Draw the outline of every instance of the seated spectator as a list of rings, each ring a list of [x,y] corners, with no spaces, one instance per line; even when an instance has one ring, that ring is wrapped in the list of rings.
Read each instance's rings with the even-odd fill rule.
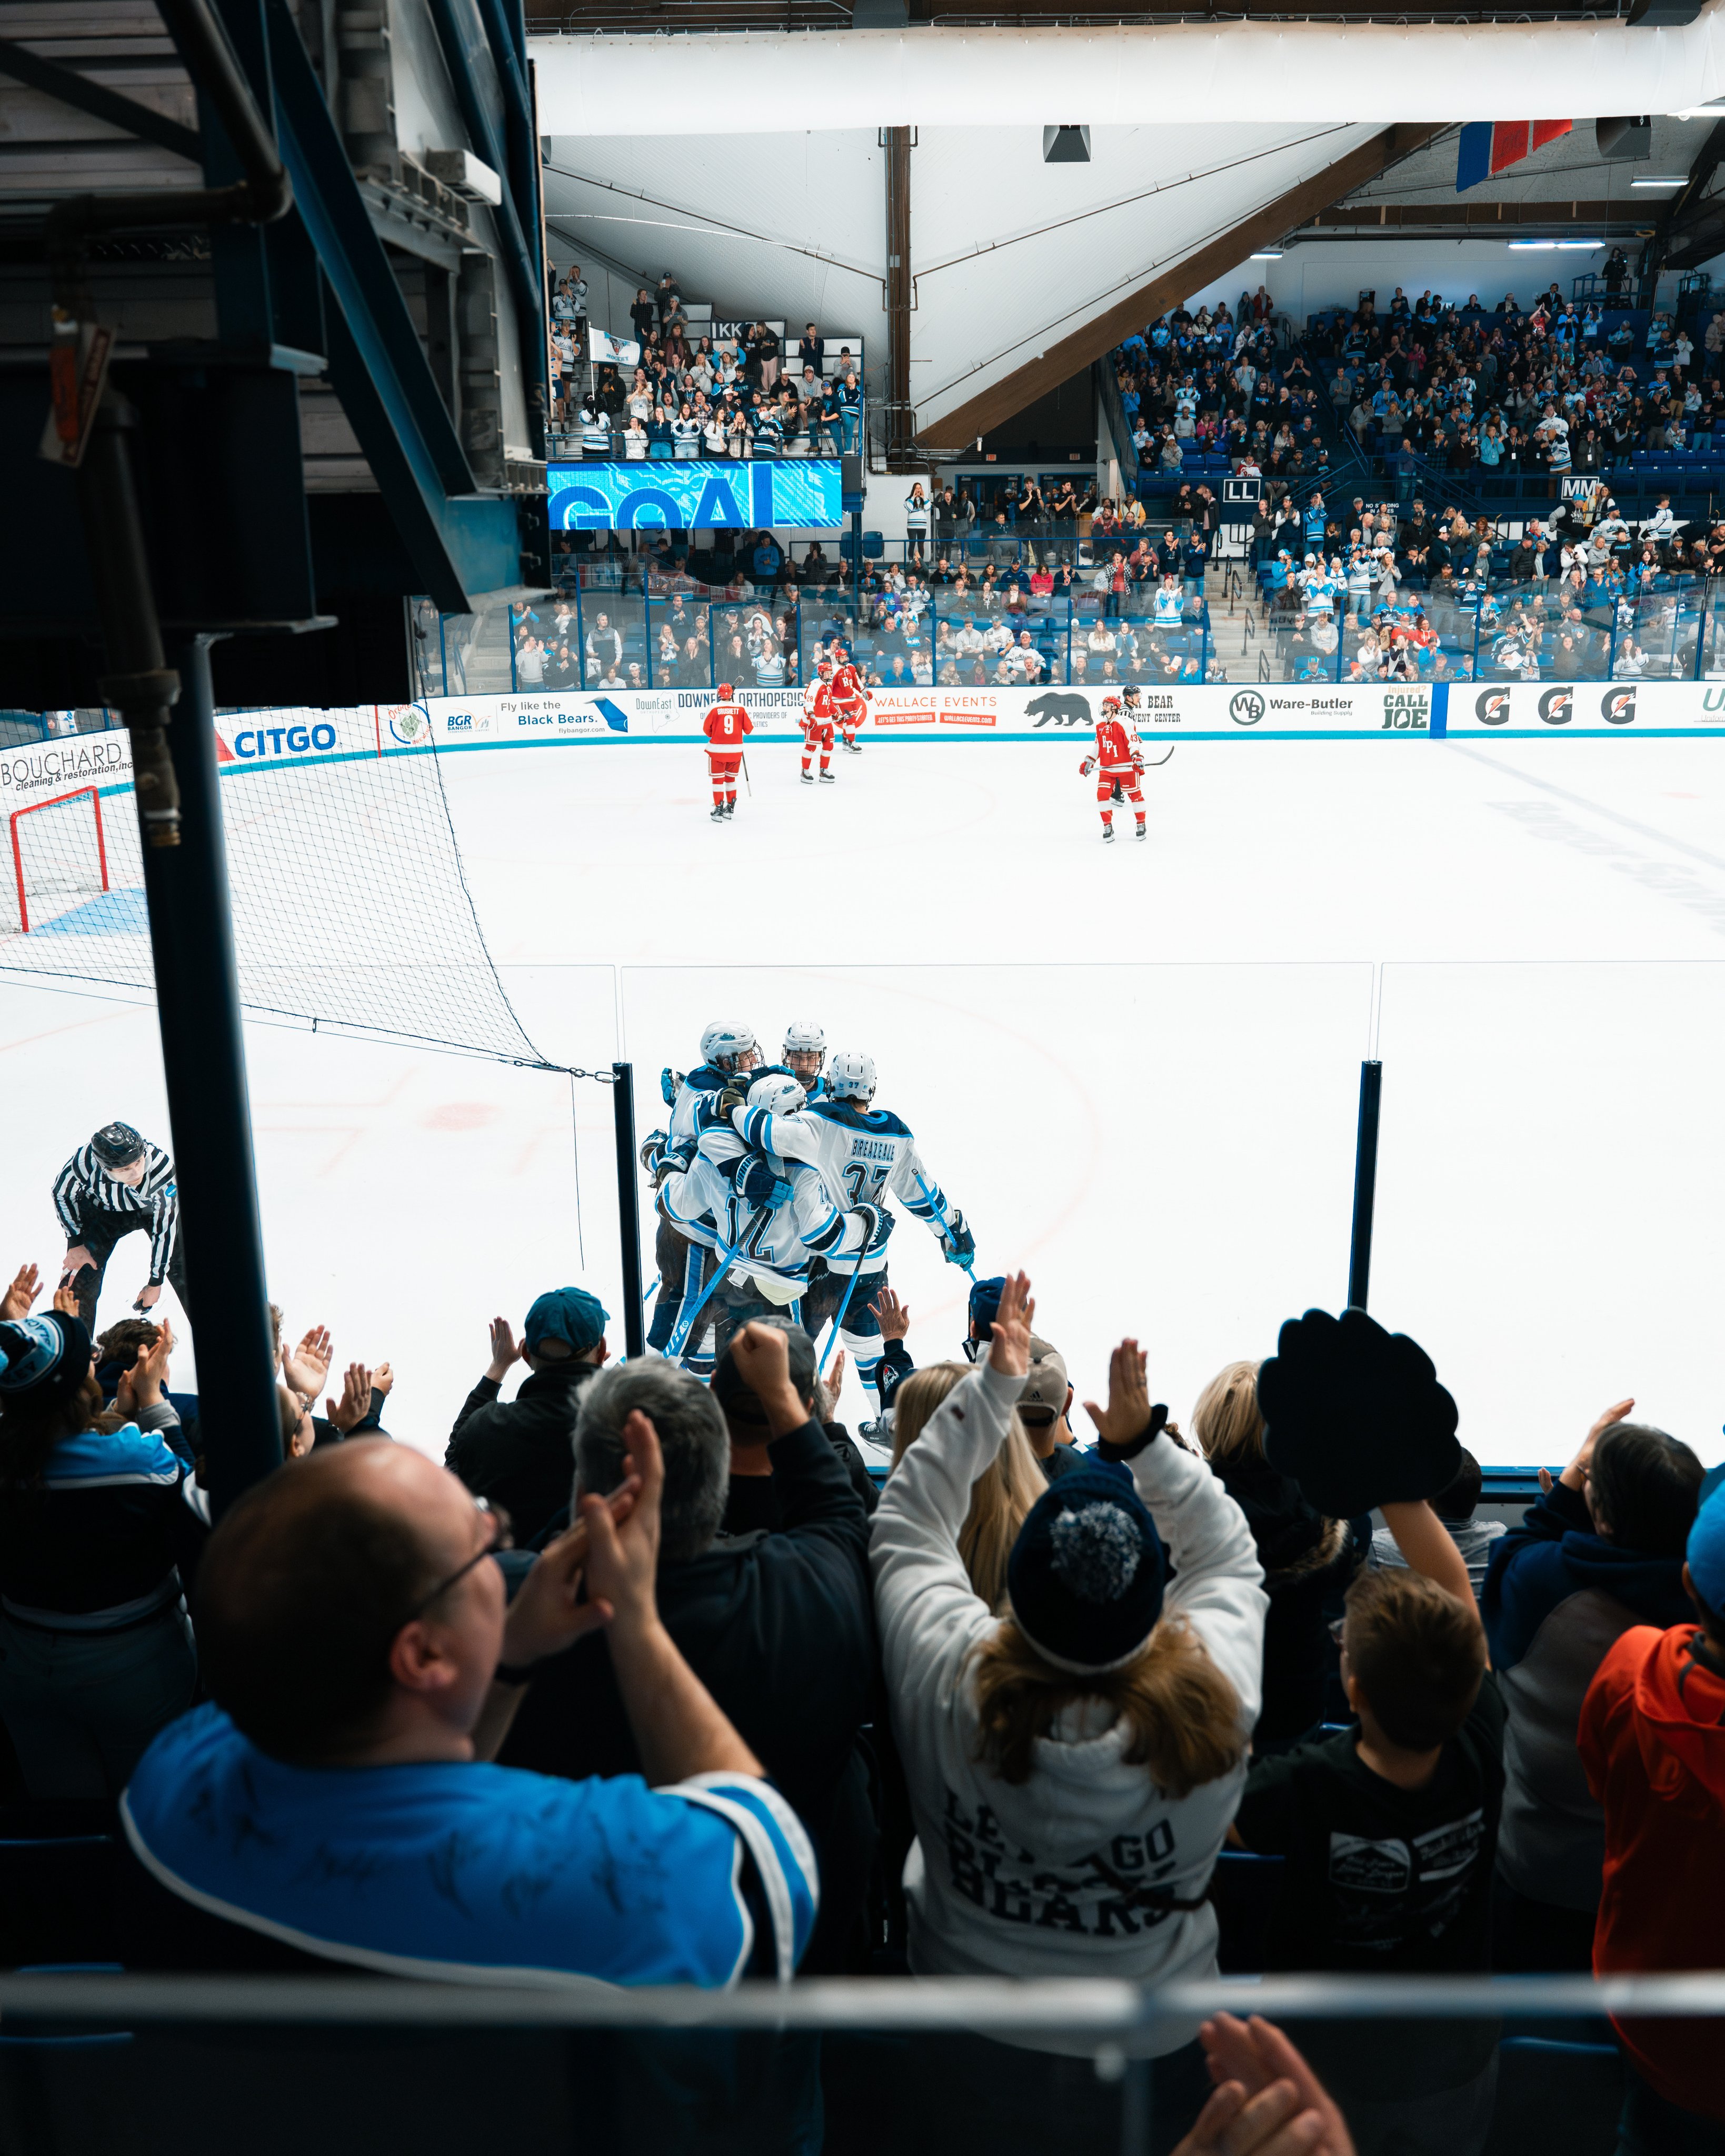
[[[1112,1976],[1138,1983],[1214,1975],[1217,1928],[1204,1891],[1245,1776],[1248,1733],[1255,1718],[1264,1596],[1241,1515],[1201,1462],[1162,1435],[1134,1341],[1114,1351],[1106,1409],[1091,1406],[1106,1465],[1063,1477],[1040,1497],[1012,1546],[1005,1614],[977,1595],[958,1544],[972,1486],[1000,1455],[1029,1365],[1034,1305],[1022,1273],[1002,1287],[985,1360],[952,1389],[886,1483],[870,1548],[884,1664],[917,1839],[906,1871],[911,1966],[919,1973]],[[1192,2116],[1204,2083],[1188,2029],[1159,2021],[1130,2046],[1157,2056],[1158,2106]],[[1034,2049],[1065,2050],[1073,2041],[1045,2036]]]
[[[1488,1965],[1491,1866],[1502,1795],[1504,1707],[1486,1662],[1486,1640],[1460,1553],[1427,1503],[1383,1505],[1408,1569],[1368,1568],[1348,1587],[1340,1667],[1356,1727],[1253,1764],[1235,1825],[1245,1849],[1285,1857],[1283,1880],[1266,1939],[1266,1969],[1430,1974],[1483,1973]],[[1361,2156],[1426,2148],[1479,2156],[1491,2123],[1497,2068],[1496,2023],[1376,2021],[1365,2045],[1357,2023],[1307,2023],[1302,2030],[1313,2065],[1337,2094]]]
[[[459,1411],[446,1447],[445,1464],[478,1496],[506,1511],[517,1540],[531,1542],[569,1502],[578,1394],[605,1363],[608,1352],[603,1330],[608,1316],[593,1296],[579,1288],[567,1287],[542,1294],[529,1309],[519,1346],[506,1317],[490,1322],[490,1362]],[[501,1383],[517,1360],[530,1372],[512,1403],[499,1400]]]
[[[1461,1552],[1476,1599],[1481,1595],[1487,1564],[1496,1541],[1507,1532],[1503,1522],[1476,1522],[1475,1516],[1482,1486],[1481,1470],[1474,1455],[1464,1447],[1461,1454],[1461,1463],[1450,1483],[1428,1501]],[[1369,1561],[1375,1566],[1401,1567],[1407,1563],[1394,1537],[1387,1527],[1377,1530],[1372,1537]]]
[[[408,1974],[535,1972],[620,1983],[727,1984],[750,1969],[787,1977],[811,1933],[819,1887],[795,1815],[669,1638],[654,1602],[664,1470],[652,1423],[639,1411],[629,1418],[621,1480],[609,1498],[586,1497],[580,1523],[539,1557],[506,1606],[498,1518],[413,1448],[362,1440],[286,1466],[244,1494],[210,1539],[196,1595],[200,1644],[211,1702],[175,1723],[152,1744],[126,1790],[126,1831],[153,1881],[161,1921],[148,1943],[164,1962],[194,1950],[203,1966],[309,1967],[335,1962]],[[532,1682],[535,1665],[603,1625],[645,1777],[571,1784],[487,1764]]]
[[[575,1496],[616,1484],[631,1414],[647,1414],[659,1434],[665,1471],[655,1597],[670,1638],[808,1826],[820,1859],[823,1907],[807,1966],[831,1974],[860,1964],[855,1938],[875,1840],[858,1731],[869,1717],[875,1657],[867,1564],[867,1471],[841,1432],[836,1444],[817,1418],[814,1349],[805,1332],[769,1320],[742,1327],[718,1362],[711,1388],[660,1361],[618,1366],[582,1394],[576,1435]],[[504,1763],[576,1780],[639,1774],[642,1758],[608,1640],[593,1633],[543,1664],[499,1754]]]
[[[154,1736],[192,1704],[198,1666],[182,1596],[205,1537],[208,1502],[178,1450],[179,1416],[162,1390],[173,1337],[167,1326],[117,1379],[114,1408],[105,1408],[85,1326],[67,1309],[28,1317],[34,1291],[21,1295],[15,1282],[0,1329],[0,1708],[28,1794],[33,1799],[116,1798]]]
[[[1264,1571],[1269,1606],[1265,1630],[1260,1714],[1253,1735],[1256,1749],[1298,1738],[1322,1720],[1325,1685],[1334,1660],[1325,1605],[1337,1596],[1362,1562],[1348,1522],[1327,1517],[1307,1503],[1296,1482],[1272,1466],[1263,1450],[1264,1422],[1256,1396],[1257,1364],[1241,1361],[1226,1366],[1202,1391],[1193,1413],[1193,1435],[1215,1476],[1241,1510]]]
[[[1575,1748],[1579,1717],[1589,1687],[1613,1643],[1633,1625],[1680,1624],[1688,1610],[1681,1566],[1703,1471],[1693,1451],[1660,1430],[1625,1420],[1635,1403],[1625,1399],[1599,1417],[1568,1468],[1493,1551],[1482,1595],[1485,1622],[1509,1715],[1505,1759],[1507,1784],[1499,1851],[1501,1966],[1584,1970],[1590,1962],[1604,1849],[1604,1825]]]
[[[1688,1620],[1666,1629],[1638,1625],[1621,1633],[1604,1659],[1584,1701],[1578,1734],[1582,1761],[1604,1819],[1604,1884],[1592,1966],[1600,1977],[1717,1968],[1719,1910],[1725,1899],[1725,1495],[1715,1490],[1689,1528],[1681,1578],[1693,1609]],[[1623,2156],[1684,2156],[1725,2148],[1725,2101],[1721,2098],[1714,2025],[1699,2021],[1617,2020],[1629,2076],[1617,2145]]]

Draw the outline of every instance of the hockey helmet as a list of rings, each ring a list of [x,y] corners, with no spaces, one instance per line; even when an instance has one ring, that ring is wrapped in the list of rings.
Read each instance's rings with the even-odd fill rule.
[[[829,677],[834,670],[834,661],[830,657],[824,656],[819,660],[817,670],[819,675],[824,678]]]
[[[856,1051],[839,1051],[834,1053],[827,1076],[828,1092],[835,1097],[858,1098],[865,1103],[872,1099],[877,1085],[876,1068],[873,1058]]]
[[[745,1026],[713,1021],[703,1031],[700,1043],[702,1061],[717,1065],[721,1069],[733,1070],[741,1067],[741,1057],[752,1054],[759,1059],[759,1044],[752,1030]]]
[[[1121,699],[1117,696],[1110,695],[1103,699],[1101,707],[1104,713],[1118,712],[1122,709]]]
[[[734,686],[729,681],[718,683],[716,693],[719,701],[728,702],[734,700]]]
[[[815,1023],[806,1021],[792,1021],[786,1025],[781,1055],[788,1059],[793,1053],[816,1055],[819,1060],[816,1065],[817,1072],[825,1060],[827,1045],[824,1029]]]
[[[808,1096],[803,1087],[793,1078],[777,1070],[757,1079],[747,1091],[747,1103],[750,1108],[765,1108],[770,1114],[793,1115],[805,1106]]]
[[[135,1128],[124,1122],[114,1121],[97,1130],[90,1142],[90,1150],[105,1167],[114,1168],[126,1167],[141,1158],[146,1152],[145,1141]]]

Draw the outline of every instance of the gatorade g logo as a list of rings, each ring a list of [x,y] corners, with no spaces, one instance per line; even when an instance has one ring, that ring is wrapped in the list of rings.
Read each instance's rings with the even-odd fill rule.
[[[1506,689],[1493,689],[1482,693],[1477,697],[1476,706],[1476,716],[1484,725],[1502,726],[1507,722],[1510,716],[1510,698]]]
[[[1548,689],[1540,695],[1538,703],[1538,716],[1547,725],[1559,726],[1569,723],[1574,715],[1573,692],[1568,687]]]
[[[1600,714],[1608,723],[1621,726],[1632,723],[1635,716],[1636,691],[1632,687],[1609,689],[1601,697]]]
[[[1266,709],[1265,698],[1255,690],[1242,690],[1231,697],[1229,706],[1229,715],[1234,723],[1242,726],[1253,726],[1260,721]]]

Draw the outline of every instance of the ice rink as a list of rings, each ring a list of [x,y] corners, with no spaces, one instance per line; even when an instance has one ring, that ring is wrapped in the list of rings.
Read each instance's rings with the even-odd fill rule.
[[[691,747],[613,744],[447,755],[444,781],[479,918],[526,1029],[553,1061],[636,1064],[639,1131],[661,1120],[658,1070],[693,1063],[705,1021],[735,1016],[773,1045],[793,1016],[876,1058],[881,1104],[900,1112],[978,1234],[979,1270],[1025,1265],[1038,1284],[1038,1327],[1065,1352],[1081,1397],[1104,1384],[1109,1343],[1134,1332],[1177,1418],[1223,1361],[1271,1353],[1282,1317],[1345,1294],[1359,1062],[1376,1045],[1385,1075],[1371,1309],[1421,1340],[1461,1404],[1461,1435],[1486,1463],[1560,1460],[1602,1405],[1624,1395],[1713,1462],[1725,1450],[1718,1318],[1725,1188],[1725,744],[1651,738],[1188,743],[1145,781],[1152,839],[1104,847],[1079,742],[870,743],[829,788],[800,788],[792,747],[761,745],[733,824],[710,824],[703,757]],[[435,1455],[486,1357],[486,1322],[563,1280],[592,1285],[620,1322],[609,1091],[493,1063],[257,1022],[247,1029],[270,1278],[292,1330],[329,1323],[339,1360],[390,1358],[398,1375],[389,1426]],[[121,995],[0,975],[0,1030],[11,1143],[0,1201],[0,1262],[58,1262],[51,1177],[95,1125],[117,1115],[167,1139],[153,1010]],[[906,1217],[890,1252],[919,1363],[957,1353],[967,1282]],[[101,1317],[125,1315],[146,1265],[141,1238],[121,1245]]]

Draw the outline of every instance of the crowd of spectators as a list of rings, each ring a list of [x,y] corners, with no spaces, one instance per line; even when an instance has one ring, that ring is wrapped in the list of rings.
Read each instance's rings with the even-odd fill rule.
[[[855,453],[860,443],[863,408],[860,358],[845,344],[831,355],[816,323],[809,322],[798,343],[794,364],[775,329],[762,321],[747,326],[737,336],[715,338],[691,323],[675,275],[667,271],[655,291],[639,287],[629,314],[639,363],[592,362],[584,346],[587,293],[578,264],[554,286],[552,312],[552,424],[557,456],[632,460],[765,458]]]
[[[1271,1363],[1231,1362],[1196,1401],[1189,1438],[1153,1399],[1146,1353],[1128,1337],[1091,1380],[1089,1448],[1074,1433],[1075,1384],[1021,1274],[974,1284],[965,1359],[914,1365],[909,1311],[886,1289],[874,1307],[891,1373],[885,1483],[834,1416],[844,1359],[823,1380],[809,1337],[788,1317],[737,1330],[707,1383],[661,1358],[614,1362],[603,1308],[581,1289],[548,1291],[516,1328],[500,1316],[440,1466],[383,1430],[388,1366],[336,1368],[322,1328],[277,1343],[285,1462],[212,1526],[193,1404],[171,1392],[167,1325],[132,1318],[92,1339],[64,1288],[44,1314],[29,1265],[0,1299],[0,1685],[14,1799],[122,1801],[139,1966],[470,1970],[722,1985],[746,1972],[1113,1976],[1152,1984],[1214,1973],[1219,1939],[1211,1876],[1230,1848],[1280,1860],[1262,1968],[1424,1974],[1712,1966],[1725,1866],[1725,1505],[1687,1445],[1612,1405],[1517,1526],[1476,1519],[1481,1479],[1429,1363],[1363,1317],[1290,1322]],[[1476,2020],[1301,2027],[1300,2052],[1260,2030],[1262,2071],[1243,2066],[1239,2025],[1153,2025],[1137,2044],[1157,2060],[1158,2146],[1195,2156],[1259,2148],[1238,2117],[1308,2119],[1287,2149],[1478,2152],[1493,2118],[1500,2030]],[[1625,2156],[1725,2146],[1725,2117],[1706,2024],[1623,2022]],[[1011,2045],[954,2037],[939,2056],[955,2114],[1002,2123],[1068,2072],[1067,2042],[1049,2031]],[[1430,1499],[1391,1497],[1424,1471]]]

